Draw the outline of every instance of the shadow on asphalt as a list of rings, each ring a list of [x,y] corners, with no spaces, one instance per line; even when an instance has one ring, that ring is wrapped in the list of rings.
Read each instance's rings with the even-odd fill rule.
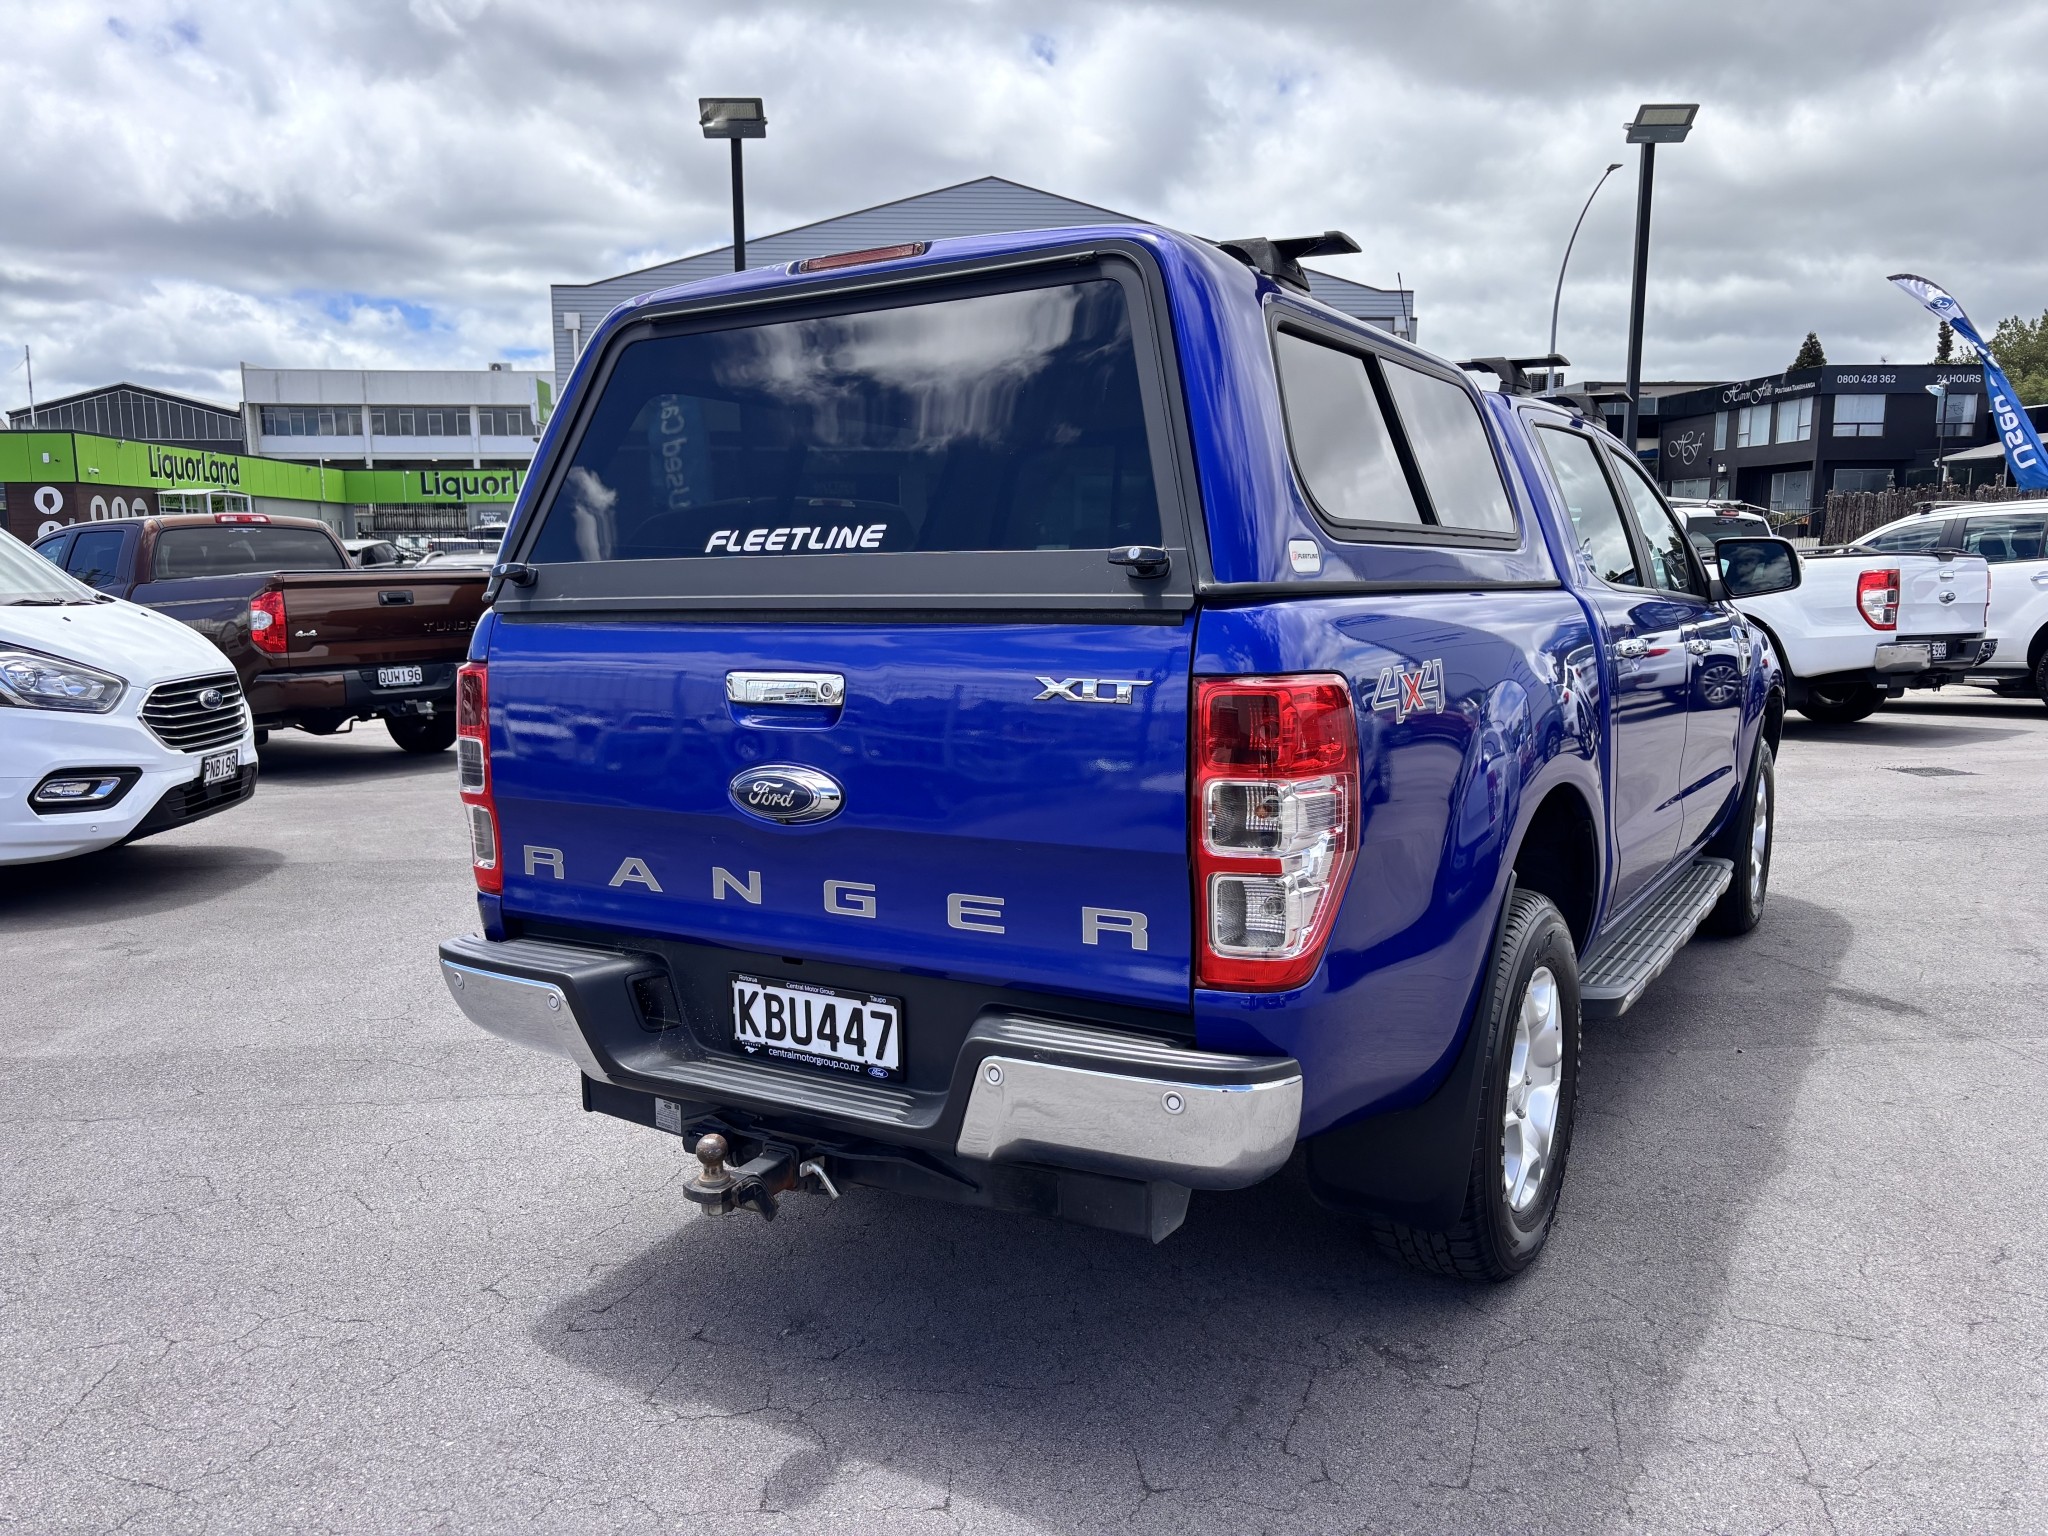
[[[185,909],[237,892],[277,871],[286,861],[285,853],[266,847],[214,844],[194,845],[146,841],[65,860],[0,869],[0,920],[15,928],[61,930],[91,927]]]
[[[355,731],[320,738],[296,730],[276,731],[259,751],[262,781],[313,786],[431,777],[440,773],[453,777],[456,758],[453,750],[427,755],[408,754],[398,749],[380,727],[358,726]]]
[[[1102,1233],[857,1190],[835,1205],[797,1195],[772,1226],[749,1216],[681,1221],[673,1235],[556,1304],[534,1327],[544,1349],[691,1419],[741,1416],[808,1441],[765,1480],[761,1508],[791,1510],[818,1500],[848,1463],[885,1464],[1043,1529],[1120,1527],[1155,1498],[1145,1523],[1189,1530],[1400,1528],[1585,1528],[1627,1511],[1627,1492],[1710,1325],[1754,1197],[1781,1169],[1851,926],[1832,909],[1778,898],[1756,934],[1690,945],[1634,1012],[1587,1033],[1580,1126],[1557,1234],[1536,1267],[1506,1287],[1472,1287],[1414,1275],[1378,1258],[1355,1225],[1314,1205],[1297,1162],[1255,1190],[1195,1197],[1186,1227],[1158,1247]]]
[[[2024,729],[1902,719],[1872,720],[1846,725],[1824,725],[1788,716],[1783,730],[1785,742],[1809,740],[1849,746],[1883,749],[1934,747],[1969,748],[2028,734]]]

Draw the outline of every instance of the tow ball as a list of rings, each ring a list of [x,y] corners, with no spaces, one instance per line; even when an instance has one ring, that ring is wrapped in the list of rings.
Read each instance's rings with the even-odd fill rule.
[[[730,1148],[724,1135],[713,1132],[699,1136],[694,1151],[701,1167],[684,1179],[684,1196],[713,1215],[725,1215],[742,1208],[754,1211],[767,1221],[776,1218],[779,1196],[799,1188],[817,1188],[836,1200],[840,1193],[819,1160],[803,1158],[797,1148],[775,1143],[762,1143],[758,1154],[736,1167],[727,1166]]]

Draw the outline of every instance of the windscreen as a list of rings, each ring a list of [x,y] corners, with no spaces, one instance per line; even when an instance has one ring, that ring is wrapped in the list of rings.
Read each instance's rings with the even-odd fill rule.
[[[158,579],[309,570],[342,570],[350,568],[343,552],[327,534],[315,529],[249,524],[220,524],[163,529],[158,535],[152,574]]]
[[[1082,550],[1161,542],[1161,524],[1125,290],[1113,280],[1091,281],[653,338],[627,345],[607,381],[526,559],[534,563],[872,552]]]
[[[5,531],[0,529],[0,606],[15,605],[49,606],[91,602],[96,599],[92,589],[63,573],[41,555],[33,551]]]

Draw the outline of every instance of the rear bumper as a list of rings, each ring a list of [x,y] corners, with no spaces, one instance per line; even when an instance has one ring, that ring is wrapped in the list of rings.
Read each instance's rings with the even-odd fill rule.
[[[378,683],[380,668],[373,666],[311,670],[281,670],[253,675],[245,682],[245,691],[253,716],[266,726],[290,722],[295,716],[340,711],[353,715],[431,713],[452,709],[457,661],[407,664],[421,667],[422,683],[385,688]]]
[[[634,984],[664,973],[653,956],[538,940],[465,937],[443,942],[439,962],[451,995],[470,1020],[491,1034],[573,1061],[587,1078],[668,1099],[680,1121],[707,1111],[740,1111],[802,1134],[801,1126],[929,1151],[973,1163],[1027,1164],[1206,1189],[1239,1188],[1269,1176],[1287,1160],[1299,1135],[1302,1071],[1292,1058],[1243,1056],[1203,1051],[1085,1024],[990,1009],[977,1018],[961,1045],[947,1088],[923,1092],[676,1046],[684,1031],[650,1031],[636,1003]]]

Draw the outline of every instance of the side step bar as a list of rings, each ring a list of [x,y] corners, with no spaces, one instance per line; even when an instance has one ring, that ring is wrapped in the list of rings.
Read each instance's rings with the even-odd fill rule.
[[[1580,978],[1583,1016],[1592,1020],[1619,1017],[1632,1007],[1694,934],[1731,883],[1734,865],[1726,859],[1702,858],[1630,921],[1627,927],[1610,935],[1584,963]]]

